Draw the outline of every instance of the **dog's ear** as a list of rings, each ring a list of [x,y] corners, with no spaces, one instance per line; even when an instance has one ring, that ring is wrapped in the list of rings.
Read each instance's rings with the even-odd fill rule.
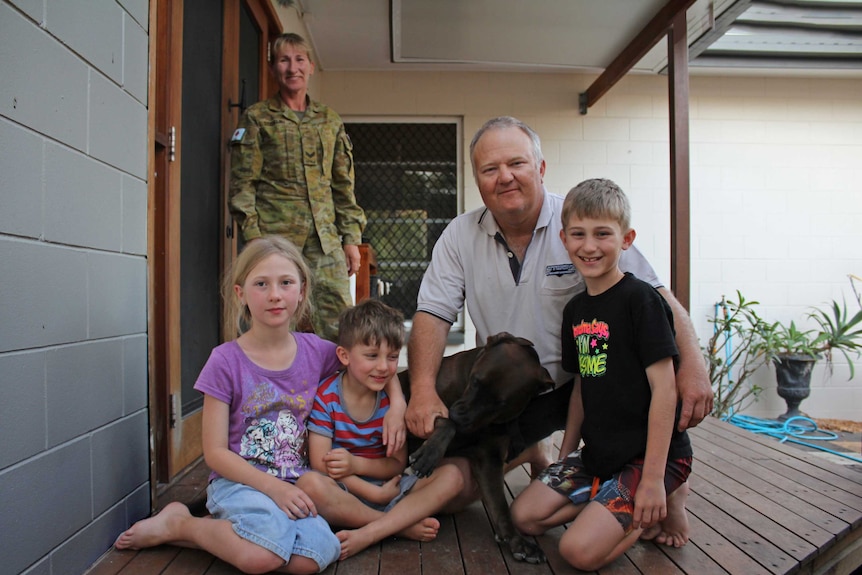
[[[488,336],[486,342],[486,346],[490,346],[505,342],[513,342],[523,346],[530,347],[534,346],[533,342],[525,338],[512,335],[511,333],[504,331]]]
[[[534,347],[534,346],[533,342],[525,338],[521,337],[514,337],[514,341],[523,346],[528,347]]]

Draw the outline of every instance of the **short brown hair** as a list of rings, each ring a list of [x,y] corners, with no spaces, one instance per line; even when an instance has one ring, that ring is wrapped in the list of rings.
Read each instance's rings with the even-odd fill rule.
[[[338,344],[348,350],[357,344],[375,346],[385,342],[393,349],[400,349],[403,345],[405,336],[403,323],[404,319],[402,312],[376,299],[367,299],[356,305],[346,309],[340,314]]]

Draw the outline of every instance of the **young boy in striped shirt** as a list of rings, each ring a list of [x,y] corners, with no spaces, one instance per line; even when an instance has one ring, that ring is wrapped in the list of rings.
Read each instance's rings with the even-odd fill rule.
[[[384,390],[386,383],[396,375],[404,334],[402,313],[377,300],[367,300],[341,313],[337,354],[345,369],[321,382],[307,426],[309,431],[308,445],[311,468],[320,473],[306,473],[299,485],[312,499],[319,512],[330,524],[348,529],[336,532],[342,547],[340,559],[344,559],[393,534],[420,541],[430,541],[436,537],[441,523],[431,515],[440,511],[462,488],[462,476],[456,467],[450,464],[441,465],[427,478],[418,479],[415,475],[402,475],[407,463],[407,445],[389,455],[383,441],[383,418],[389,407],[389,399]]]

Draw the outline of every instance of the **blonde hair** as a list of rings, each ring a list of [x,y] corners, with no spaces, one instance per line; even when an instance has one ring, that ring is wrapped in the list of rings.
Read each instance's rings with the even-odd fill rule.
[[[243,286],[250,273],[261,261],[274,254],[280,255],[295,265],[300,276],[302,297],[290,322],[291,329],[295,328],[297,324],[310,319],[313,309],[311,298],[311,273],[299,249],[291,242],[284,237],[271,235],[258,238],[250,243],[242,250],[225,275],[221,292],[227,305],[227,317],[232,319],[232,326],[235,330],[234,337],[244,334],[252,326],[252,319],[248,306],[242,303],[235,292],[234,285]]]
[[[311,48],[307,41],[300,35],[293,33],[284,33],[276,38],[271,44],[270,55],[270,65],[272,65],[276,62],[276,58],[282,46],[286,44],[298,49],[303,50],[310,59],[311,57]]]
[[[353,346],[359,344],[377,346],[384,342],[392,349],[398,349],[402,347],[405,334],[404,329],[404,316],[401,312],[376,299],[368,299],[343,311],[340,316],[339,323],[338,345],[350,350]]]
[[[580,183],[569,191],[564,201],[561,213],[561,219],[564,230],[569,224],[569,220],[573,215],[583,218],[609,218],[618,222],[624,234],[630,229],[631,211],[630,204],[625,194],[617,184],[607,179],[589,179]]]

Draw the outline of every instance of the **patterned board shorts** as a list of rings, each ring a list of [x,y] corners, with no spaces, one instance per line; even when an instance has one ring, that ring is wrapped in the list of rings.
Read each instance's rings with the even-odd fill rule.
[[[626,533],[631,532],[634,510],[634,496],[642,475],[644,461],[642,458],[634,459],[606,481],[599,483],[597,478],[584,471],[580,449],[551,465],[540,474],[538,479],[577,505],[593,501],[602,505],[610,511],[621,525]],[[692,458],[687,457],[667,461],[664,483],[668,495],[684,484],[691,472]]]

